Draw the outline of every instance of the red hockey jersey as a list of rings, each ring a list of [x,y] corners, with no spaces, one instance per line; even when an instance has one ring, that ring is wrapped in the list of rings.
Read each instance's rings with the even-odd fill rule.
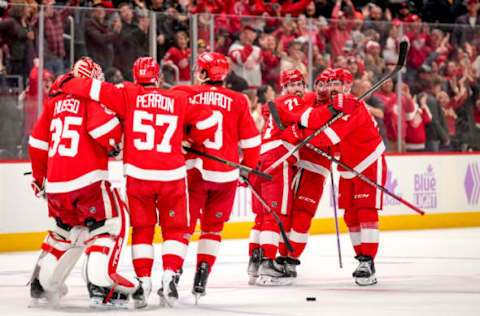
[[[33,177],[38,184],[42,185],[45,177],[46,179],[45,188],[47,193],[60,193],[73,191],[98,181],[108,179],[108,155],[107,151],[113,149],[112,145],[118,144],[121,140],[121,125],[117,117],[103,106],[90,100],[62,93],[47,100],[44,104],[44,109],[29,138],[29,148],[32,165]]]
[[[306,107],[302,99],[295,95],[287,94],[279,97],[274,101],[278,114],[280,120],[285,127],[287,127],[294,123],[298,122]],[[265,125],[262,137],[262,142],[261,153],[263,154],[271,150],[282,146],[289,150],[294,147],[293,145],[282,139],[282,130],[276,125],[271,112]],[[293,155],[298,159],[298,154],[297,152]]]
[[[187,95],[180,92],[175,93],[155,88],[146,88],[140,85],[127,82],[116,85],[89,79],[75,78],[65,83],[62,87],[63,91],[89,97],[100,102],[118,114],[124,121],[124,151],[123,155],[125,174],[138,179],[156,181],[173,181],[186,177],[186,170],[185,161],[181,146],[184,135],[184,126],[192,126],[189,136],[193,141],[201,143],[215,132],[216,121],[210,108],[202,105],[188,105]]]
[[[346,114],[340,119],[336,121],[311,141],[312,144],[319,147],[324,146],[338,145],[342,160],[345,164],[359,172],[362,172],[378,159],[385,152],[385,147],[378,130],[376,122],[364,103],[355,99],[353,95],[338,95],[337,101],[346,102],[348,97],[348,102],[358,102],[358,108],[351,114]],[[310,116],[307,127],[315,130],[323,126]],[[339,167],[340,175],[344,178],[354,178],[355,174]],[[313,130],[307,130],[307,135],[313,133]],[[344,100],[339,99],[344,98]]]
[[[239,147],[242,151],[243,155],[243,159],[242,163],[247,166],[253,168],[257,168],[261,140],[260,136],[249,110],[248,102],[245,96],[239,93],[223,87],[203,84],[202,85],[186,86],[178,86],[172,89],[174,92],[184,91],[189,94],[189,102],[193,105],[201,105],[210,107],[213,111],[213,114],[218,122],[218,126],[215,134],[203,143],[205,152],[214,156],[238,163],[239,161]],[[238,169],[232,167],[212,160],[204,157],[193,155],[187,160],[187,166],[189,169],[194,168],[198,169],[201,173],[204,180],[222,183],[238,180],[239,174]]]

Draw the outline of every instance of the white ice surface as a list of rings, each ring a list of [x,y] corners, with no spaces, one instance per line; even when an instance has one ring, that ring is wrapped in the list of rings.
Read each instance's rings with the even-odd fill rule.
[[[359,287],[354,284],[351,274],[356,266],[348,235],[341,234],[344,268],[339,269],[335,235],[313,235],[301,259],[302,263],[298,270],[299,276],[295,286],[265,288],[247,285],[247,240],[229,240],[223,242],[217,262],[209,279],[206,296],[201,299],[199,305],[195,305],[191,289],[194,271],[196,243],[192,243],[184,268],[184,272],[179,285],[180,300],[178,306],[172,309],[159,307],[156,293],[161,276],[160,247],[156,244],[156,259],[153,275],[154,290],[149,300],[150,306],[143,310],[134,310],[131,302],[128,310],[121,311],[115,310],[100,311],[89,308],[88,294],[80,273],[81,259],[67,281],[69,292],[57,310],[45,306],[30,308],[29,287],[25,286],[37,256],[37,252],[9,253],[0,254],[0,316],[11,315],[114,315],[129,315],[133,313],[140,315],[347,315],[389,316],[398,315],[480,315],[480,228],[381,232],[381,244],[376,261],[378,284],[370,287]],[[133,277],[133,269],[130,262],[130,248],[126,248],[118,271]],[[306,301],[306,297],[316,297],[316,301]]]

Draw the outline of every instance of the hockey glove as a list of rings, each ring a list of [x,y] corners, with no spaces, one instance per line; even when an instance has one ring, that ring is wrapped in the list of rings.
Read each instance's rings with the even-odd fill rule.
[[[333,103],[328,106],[329,111],[331,112],[332,116],[334,116],[340,112],[342,112],[346,114],[350,114],[354,112],[358,107],[360,104],[361,106],[361,101],[357,100],[353,96],[341,94],[336,94],[333,100]]]
[[[305,138],[305,134],[301,127],[300,128],[298,124],[292,124],[292,125],[285,129],[282,134],[281,138],[291,144],[295,145]]]
[[[35,196],[38,198],[45,198],[45,190],[44,185],[39,185],[34,179],[31,183],[31,187],[34,192]]]

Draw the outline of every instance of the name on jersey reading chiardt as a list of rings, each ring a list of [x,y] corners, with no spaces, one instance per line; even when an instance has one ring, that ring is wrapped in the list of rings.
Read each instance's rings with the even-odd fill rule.
[[[228,111],[230,111],[231,103],[233,99],[221,93],[215,92],[207,91],[198,94],[190,98],[190,103],[194,104],[198,104],[213,105],[221,107],[227,110]]]
[[[66,99],[58,100],[55,104],[54,110],[54,114],[58,114],[62,112],[69,112],[77,114],[78,112],[79,107],[80,103],[79,100],[73,98],[70,98]]]
[[[136,105],[137,108],[156,108],[164,110],[174,114],[174,98],[166,97],[160,94],[154,93],[148,93],[150,94],[140,95],[137,96]]]

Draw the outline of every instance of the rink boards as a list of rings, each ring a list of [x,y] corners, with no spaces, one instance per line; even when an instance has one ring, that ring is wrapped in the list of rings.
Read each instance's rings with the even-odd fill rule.
[[[480,153],[469,153],[467,154],[432,154],[387,155],[387,164],[389,168],[387,177],[386,188],[402,198],[411,202],[426,212],[426,216],[420,216],[399,202],[384,194],[384,208],[380,215],[380,230],[391,230],[480,226]],[[47,217],[47,207],[45,201],[35,198],[30,188],[31,176],[24,176],[23,173],[30,170],[29,161],[5,161],[0,164],[1,175],[0,180],[0,251],[38,250],[46,233],[53,221]],[[246,187],[239,187],[230,221],[224,228],[223,238],[247,238],[255,216],[251,213],[251,197]],[[329,178],[325,185],[323,196],[312,225],[311,234],[334,233],[332,188]],[[123,168],[120,162],[112,161],[110,165],[111,182],[116,186],[124,188]],[[334,173],[335,191],[338,186],[338,173]],[[340,230],[346,232],[343,220],[339,220]],[[155,240],[160,241],[159,233],[155,235]],[[343,210],[339,210],[339,217],[343,217]],[[199,238],[195,234],[194,239]]]

